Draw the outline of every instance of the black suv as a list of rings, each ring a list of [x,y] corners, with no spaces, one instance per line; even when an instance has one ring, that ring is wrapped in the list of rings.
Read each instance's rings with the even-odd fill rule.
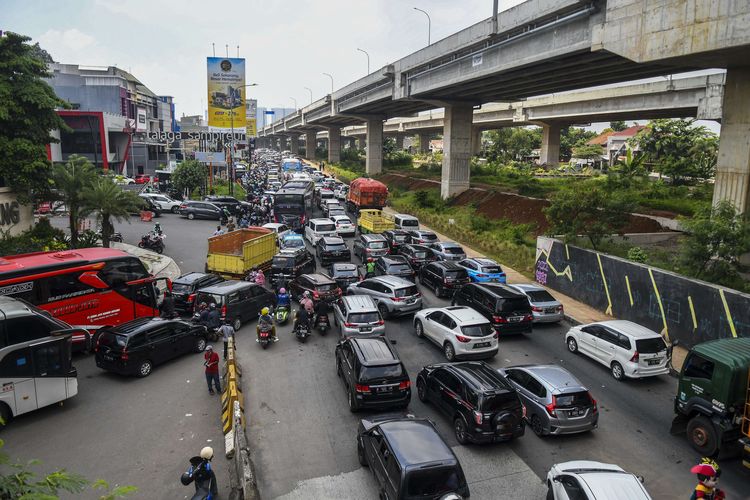
[[[397,276],[414,282],[415,277],[415,272],[406,257],[399,255],[390,255],[380,257],[376,260],[375,267],[375,275],[388,275]]]
[[[220,311],[222,321],[228,319],[232,324],[235,330],[239,330],[243,323],[257,319],[263,307],[274,307],[276,302],[276,294],[257,284],[244,281],[227,280],[199,290],[196,299],[197,303],[215,304]]]
[[[382,416],[374,418],[362,419],[358,427],[357,444],[358,457],[360,464],[371,469],[379,487],[379,497],[394,500],[414,499],[427,500],[437,500],[451,493],[459,494],[461,498],[470,498],[470,492],[460,463],[455,455],[438,433],[431,420],[407,417]]]
[[[406,369],[388,340],[383,337],[365,338],[349,337],[339,342],[335,350],[337,374],[344,382],[350,410],[354,412],[362,408],[373,408],[380,409],[392,407],[407,408],[411,398],[411,385]]]
[[[450,261],[439,261],[429,263],[421,267],[418,275],[420,284],[432,289],[437,297],[449,296],[462,286],[470,282],[470,279],[465,269]]]
[[[221,208],[227,208],[231,214],[238,214],[243,206],[249,207],[250,206],[247,202],[243,202],[233,197],[227,196],[208,196],[204,198],[204,201],[209,202]]]
[[[494,283],[474,283],[464,286],[455,293],[452,301],[452,305],[464,305],[473,308],[488,319],[499,334],[528,333],[532,332],[533,314],[527,297],[504,284]]]
[[[154,366],[186,353],[203,351],[207,344],[205,327],[178,320],[166,320],[159,318],[140,318],[117,326],[100,329],[95,348],[95,364],[102,369],[126,375],[134,375],[145,377],[151,373]]]
[[[399,247],[399,255],[406,257],[413,269],[418,269],[430,262],[436,261],[437,258],[430,248],[424,245],[414,244],[409,244]]]
[[[225,280],[221,277],[214,274],[209,274],[197,272],[191,272],[178,277],[173,281],[172,292],[174,299],[176,310],[183,313],[192,313],[195,306],[195,297],[198,290]]]
[[[334,279],[342,291],[346,291],[351,284],[360,281],[361,278],[359,268],[356,264],[348,263],[331,263],[329,276]]]
[[[470,442],[481,443],[510,440],[524,435],[524,409],[516,390],[504,377],[489,365],[481,361],[466,361],[457,363],[444,363],[425,366],[418,375],[416,380],[418,396],[422,402],[431,403],[453,420],[453,426],[457,441],[463,445]]]
[[[320,238],[316,246],[316,251],[318,258],[323,266],[326,266],[329,262],[338,261],[343,261],[347,262],[351,261],[351,252],[342,238],[338,236],[328,236]]]
[[[385,230],[382,234],[387,241],[391,251],[391,254],[398,253],[400,249],[400,247],[408,243],[409,235],[407,231],[403,230]]]
[[[287,282],[298,277],[303,274],[315,271],[315,260],[311,253],[305,248],[282,250],[278,254],[273,257],[271,267],[268,274],[270,282],[275,285],[283,274]]]

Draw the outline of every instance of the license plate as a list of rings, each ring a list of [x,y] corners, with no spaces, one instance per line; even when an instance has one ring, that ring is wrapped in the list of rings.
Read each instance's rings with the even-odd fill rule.
[[[585,414],[586,410],[584,409],[574,409],[569,411],[570,416],[574,416],[574,417],[578,416],[582,416]]]
[[[372,328],[368,327],[366,328],[359,328],[360,332],[371,332],[372,330]]]
[[[107,361],[114,361],[114,357],[113,356],[105,355],[102,357]]]
[[[482,342],[474,344],[474,348],[481,348],[490,347],[490,342]]]
[[[393,389],[390,387],[375,387],[376,393],[382,393],[389,392]]]
[[[660,363],[661,359],[657,359],[659,358],[655,359],[648,359],[647,361],[648,365],[657,365]]]
[[[522,320],[524,318],[521,316],[511,316],[513,317],[508,317],[508,321],[511,322],[518,322]]]
[[[548,308],[543,311],[547,314],[552,314],[556,312],[556,308]]]

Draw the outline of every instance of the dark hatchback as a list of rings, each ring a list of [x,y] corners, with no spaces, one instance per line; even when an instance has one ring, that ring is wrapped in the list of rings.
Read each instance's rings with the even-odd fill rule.
[[[100,330],[95,348],[95,361],[98,368],[126,375],[147,376],[151,373],[154,366],[187,353],[203,351],[207,344],[205,327],[188,323],[180,320],[166,320],[159,318],[140,318],[129,322]]]
[[[404,245],[399,248],[399,255],[406,257],[413,269],[417,270],[423,266],[423,265],[437,260],[437,258],[428,246],[416,244],[407,244],[409,245]]]
[[[406,369],[388,340],[383,337],[364,338],[348,337],[337,344],[335,354],[336,359],[337,375],[343,379],[351,412],[364,408],[379,409],[392,407],[407,408],[411,398],[411,385]]]
[[[474,283],[464,286],[454,294],[452,305],[463,305],[471,307],[488,319],[499,334],[511,334],[528,333],[532,332],[533,313],[527,297],[504,284],[494,283]]]
[[[416,381],[418,397],[423,402],[433,404],[452,421],[454,432],[459,443],[484,443],[500,441],[508,441],[524,435],[525,429],[525,410],[515,388],[499,373],[483,361],[467,361],[456,363],[444,363],[425,366],[418,375]]]
[[[403,230],[385,230],[382,234],[385,238],[391,250],[391,254],[398,253],[400,249],[403,245],[407,244],[409,239],[409,235],[407,231]]]
[[[178,277],[173,281],[172,292],[174,299],[176,310],[183,313],[192,313],[195,306],[195,297],[198,290],[205,287],[224,281],[223,277],[213,274],[209,274],[197,272],[191,272]]]
[[[316,252],[322,266],[324,266],[333,261],[351,261],[351,252],[342,237],[337,236],[328,236],[320,239],[316,246]]]
[[[347,290],[350,285],[360,281],[361,279],[358,266],[351,263],[332,263],[330,269],[330,277],[335,280],[341,290]]]
[[[415,272],[406,257],[399,255],[380,256],[376,261],[375,266],[375,274],[380,276],[385,275],[397,276],[409,280],[413,282],[415,279]]]
[[[271,267],[268,273],[268,278],[272,284],[276,284],[282,275],[287,282],[305,273],[314,272],[316,266],[314,258],[310,252],[305,248],[282,250],[273,257]]]
[[[460,462],[439,434],[431,420],[389,415],[372,418],[362,419],[358,427],[357,444],[358,459],[361,465],[370,468],[378,484],[380,498],[395,500],[438,500],[452,493],[464,498],[470,498],[470,492]]]
[[[420,284],[432,289],[437,297],[449,296],[466,284],[471,281],[465,269],[461,267],[456,263],[451,261],[437,261],[424,265],[419,272],[419,280]]]
[[[301,298],[305,291],[309,291],[314,302],[322,300],[330,304],[342,295],[342,290],[333,279],[323,274],[317,273],[312,274],[304,274],[289,283],[289,292],[292,297],[297,300]]]

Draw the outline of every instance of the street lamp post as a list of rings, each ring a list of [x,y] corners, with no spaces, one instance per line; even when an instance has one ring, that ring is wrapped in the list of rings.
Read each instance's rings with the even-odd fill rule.
[[[294,105],[295,113],[298,109],[297,100],[293,97],[291,97],[289,98],[293,101]]]
[[[234,179],[235,175],[234,158],[234,135],[233,118],[235,113],[234,108],[234,99],[232,95],[231,105],[233,105],[229,111],[230,117],[231,136],[230,134],[230,161],[228,169],[228,173],[230,178],[228,179],[229,183],[229,194],[232,195],[234,194]],[[238,87],[239,88],[253,87],[259,85],[256,83],[249,84]]]
[[[371,74],[370,73],[370,57],[367,51],[364,50],[360,48],[355,49],[365,54],[367,58],[367,75]]]
[[[425,10],[415,7],[414,6],[414,10],[424,13],[427,17],[428,21],[428,47],[431,43],[431,19],[429,15]]]
[[[310,104],[312,104],[313,100],[313,94],[311,89],[307,87],[303,87],[309,92],[310,96]]]
[[[324,75],[329,77],[331,81],[331,96],[334,92],[334,81],[332,75],[324,72]]]

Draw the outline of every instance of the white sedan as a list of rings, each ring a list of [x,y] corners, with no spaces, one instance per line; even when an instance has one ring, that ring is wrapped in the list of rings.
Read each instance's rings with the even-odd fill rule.
[[[497,334],[488,320],[474,309],[464,306],[452,306],[448,307],[424,309],[416,313],[414,319],[415,334],[420,338],[424,337],[433,342],[441,348],[447,360],[451,362],[459,358],[489,358],[495,356],[498,351],[498,343]]]
[[[334,221],[336,227],[336,231],[338,235],[342,237],[347,236],[354,236],[356,231],[356,227],[348,216],[344,215],[335,215],[330,218]]]
[[[651,500],[651,497],[642,484],[643,478],[627,472],[617,465],[585,460],[580,460],[561,463],[553,465],[547,475],[547,500],[594,500],[598,499],[617,500]]]

